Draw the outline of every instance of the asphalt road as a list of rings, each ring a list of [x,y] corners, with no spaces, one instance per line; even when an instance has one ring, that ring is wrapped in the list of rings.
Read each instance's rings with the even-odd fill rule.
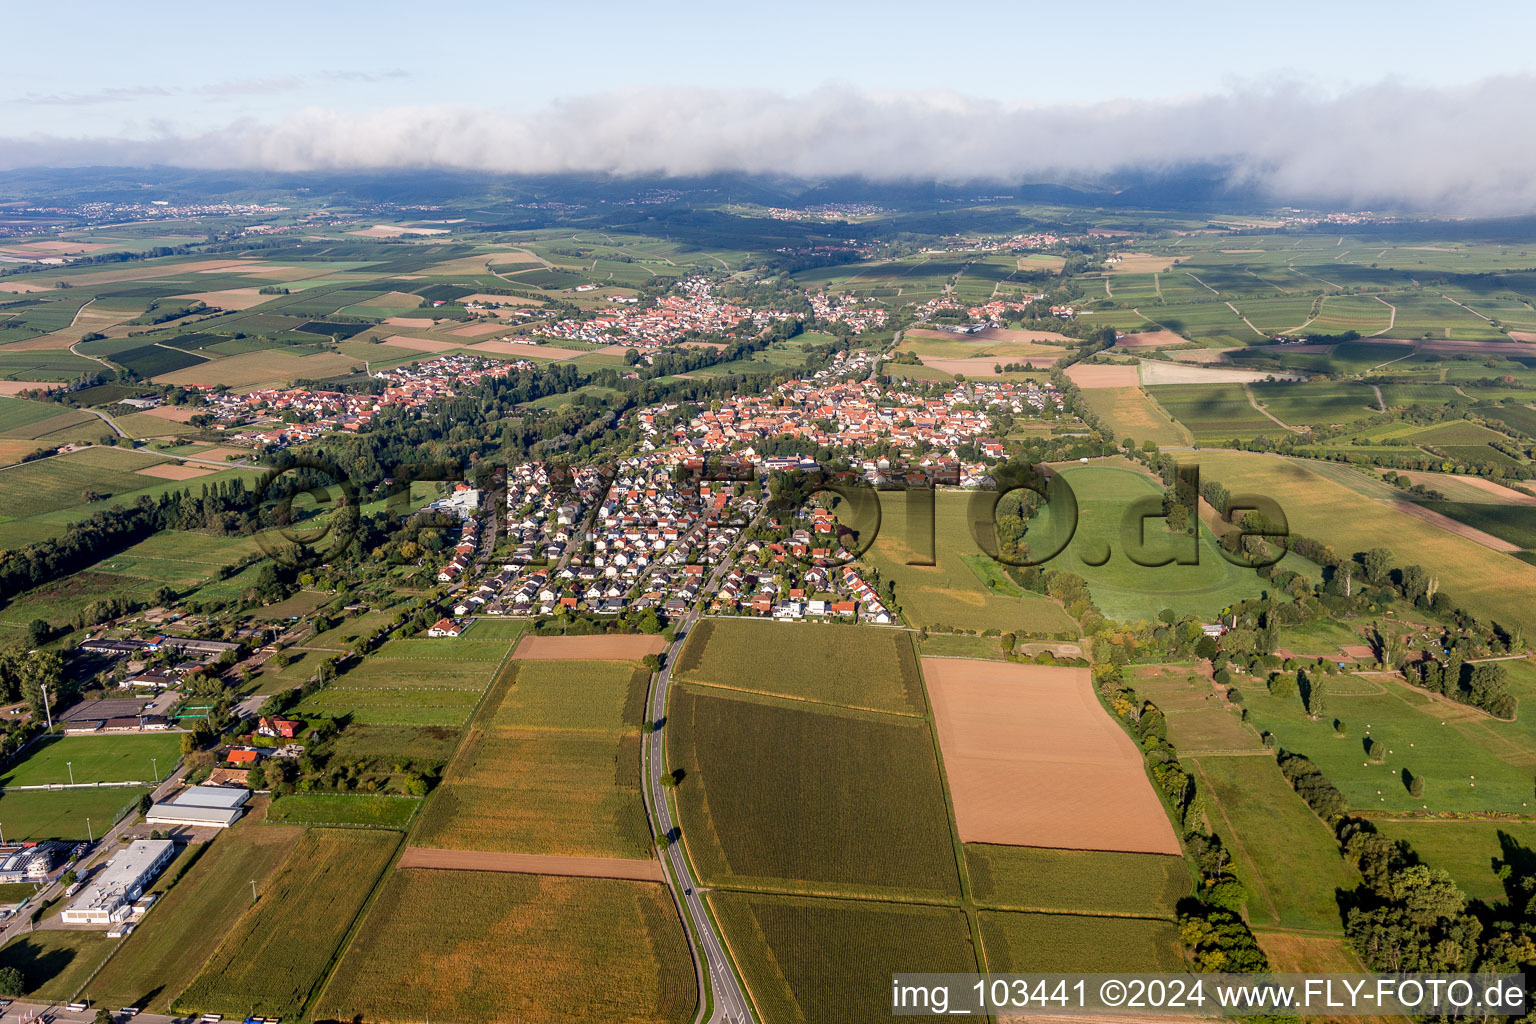
[[[752,1024],[756,1019],[713,920],[709,915],[681,842],[665,842],[675,825],[667,799],[667,789],[661,784],[666,764],[664,746],[665,727],[651,732],[644,748],[647,762],[645,773],[651,798],[648,804],[654,831],[664,844],[663,855],[671,869],[669,883],[674,891],[674,897],[685,910],[697,939],[695,947],[708,974],[713,997],[712,1011],[707,1019],[710,1024]],[[667,698],[674,661],[701,614],[702,605],[695,605],[678,629],[679,638],[667,650],[663,667],[656,677],[649,703],[650,722],[663,721],[666,714]],[[711,575],[701,595],[714,591],[719,577],[733,563],[734,546]]]

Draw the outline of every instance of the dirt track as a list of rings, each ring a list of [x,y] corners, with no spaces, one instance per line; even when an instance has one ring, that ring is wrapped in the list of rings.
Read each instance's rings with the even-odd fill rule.
[[[922,666],[932,702],[961,842],[1180,855],[1181,848],[1162,806],[1145,775],[1139,749],[1096,701],[1087,669],[1010,664],[986,661],[923,658]]]
[[[513,660],[601,660],[636,661],[648,654],[658,654],[666,650],[666,641],[662,636],[639,635],[542,636],[524,636],[513,654]]]
[[[653,860],[548,856],[478,851],[443,850],[408,846],[397,864],[398,868],[424,868],[625,879],[644,881],[665,882],[660,862]]]

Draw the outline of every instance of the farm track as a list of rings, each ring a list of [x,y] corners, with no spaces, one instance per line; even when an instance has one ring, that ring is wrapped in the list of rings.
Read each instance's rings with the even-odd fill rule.
[[[1397,312],[1397,307],[1384,299],[1379,295],[1375,295],[1376,300],[1389,307],[1390,313],[1389,324],[1384,328],[1376,332],[1366,337],[1374,337],[1383,336],[1394,329]]]
[[[1259,404],[1249,385],[1243,384],[1243,390],[1245,395],[1254,409],[1287,431],[1297,434],[1303,433],[1300,429],[1290,426]]]

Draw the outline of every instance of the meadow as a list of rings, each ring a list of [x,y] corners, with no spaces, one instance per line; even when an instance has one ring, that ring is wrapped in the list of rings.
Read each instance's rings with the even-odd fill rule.
[[[696,626],[674,669],[677,679],[770,695],[903,714],[922,714],[925,709],[921,681],[910,635],[904,631],[817,623],[776,623],[727,618],[703,620]]]
[[[1204,757],[1183,759],[1194,771],[1200,791],[1206,795],[1208,823],[1232,853],[1236,872],[1248,892],[1247,911],[1252,924],[1315,931],[1338,931],[1343,917],[1335,893],[1353,891],[1362,881],[1341,857],[1335,838],[1284,779],[1275,763],[1267,756]]]
[[[236,921],[226,923],[224,934],[193,981],[172,1003],[177,1012],[217,1012],[228,1016],[253,1014],[288,1017],[297,1015],[322,979],[382,871],[390,861],[400,840],[399,834],[383,831],[317,829],[306,831],[257,899]]]
[[[764,1021],[802,1021],[806,1024],[842,1024],[889,1019],[891,1012],[891,971],[916,970],[975,974],[978,960],[964,913],[957,909],[896,903],[819,899],[715,890],[708,900],[735,958],[753,1002]]]
[[[968,843],[964,849],[973,897],[978,906],[1001,909],[1174,918],[1176,901],[1192,893],[1191,874],[1182,857],[1148,854],[1038,848]]]
[[[1215,693],[1209,678],[1192,667],[1170,666],[1142,666],[1137,669],[1133,686],[1140,697],[1155,704],[1165,715],[1169,740],[1184,754],[1228,752],[1261,749],[1262,745],[1256,731],[1242,722],[1237,708]]]
[[[954,898],[958,890],[954,849],[932,736],[926,721],[804,704],[683,685],[670,698],[668,763],[685,773],[676,791],[684,840],[702,881],[709,884],[886,897]]]
[[[1469,897],[1493,902],[1506,899],[1506,889],[1498,874],[1497,864],[1506,860],[1519,864],[1536,850],[1536,822],[1444,819],[1414,821],[1382,818],[1372,821],[1378,831],[1392,839],[1406,841],[1422,861],[1431,867],[1446,870]]]
[[[1077,625],[1055,602],[1041,596],[1010,597],[985,583],[964,559],[983,553],[970,533],[969,495],[946,491],[935,494],[933,552],[914,550],[907,502],[898,495],[882,495],[879,534],[865,556],[885,580],[893,581],[903,617],[912,626],[959,626],[973,630],[995,629],[1018,633],[1078,635]],[[937,564],[930,566],[907,563],[930,558]]]
[[[274,800],[266,811],[266,822],[318,826],[374,827],[403,830],[408,826],[422,802],[418,797],[366,794],[311,794],[288,794]]]
[[[616,879],[577,878],[410,868],[393,871],[316,1005],[317,1015],[343,1020],[364,1019],[382,1024],[419,1024],[428,1017],[450,1024],[511,1024],[531,1020],[563,1020],[621,1024],[687,1024],[697,1003],[693,966],[680,921],[664,886]]]
[[[1176,420],[1201,441],[1239,439],[1246,440],[1261,434],[1273,434],[1285,430],[1253,406],[1242,384],[1162,384],[1148,389],[1148,394]]]
[[[251,879],[263,885],[291,853],[302,833],[299,829],[243,824],[218,836],[199,852],[194,848],[181,856],[197,858],[189,865],[174,863],[166,870],[176,881],[92,981],[90,988],[93,999],[107,1006],[136,1006],[147,1012],[168,1013],[170,1003],[195,977],[204,959],[224,935],[228,924],[238,918],[251,904]]]

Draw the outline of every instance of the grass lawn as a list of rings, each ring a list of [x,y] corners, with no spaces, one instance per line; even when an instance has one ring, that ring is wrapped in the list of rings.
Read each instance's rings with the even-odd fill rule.
[[[0,821],[9,840],[86,840],[92,832],[98,838],[148,790],[147,787],[85,788],[55,791],[15,791],[0,795]]]
[[[1192,893],[1190,872],[1182,858],[1162,855],[1018,847],[983,844],[966,844],[965,851],[974,898],[978,905],[1006,909],[1118,914],[1172,918],[1177,900]]]
[[[39,930],[19,937],[0,950],[0,967],[14,967],[22,973],[24,983],[23,996],[42,1001],[63,1003],[72,999],[96,969],[122,940],[108,938],[105,931],[65,930]]]
[[[783,623],[736,619],[702,620],[694,629],[674,671],[679,679],[779,696],[896,713],[921,714],[924,710],[921,681],[909,633],[882,628],[813,623]]]
[[[170,773],[180,757],[180,737],[173,733],[50,737],[33,746],[27,759],[0,775],[0,787],[11,787],[69,783],[72,772],[74,783],[153,781],[156,770],[151,758],[158,759],[158,771],[161,778]]]
[[[1249,756],[1185,758],[1207,798],[1207,816],[1211,829],[1224,838],[1233,856],[1238,875],[1248,891],[1248,913],[1253,924],[1326,931],[1341,930],[1341,918],[1335,890],[1352,890],[1360,884],[1359,875],[1343,860],[1331,832],[1291,788],[1269,756]]]
[[[623,880],[400,868],[391,875],[320,999],[318,1015],[348,1021],[356,1017],[381,1024],[416,1024],[427,1017],[449,1024],[512,1024],[530,1020],[685,1024],[692,1019],[696,998],[693,967],[680,921],[664,886]]]
[[[184,871],[92,983],[91,994],[96,1003],[111,1006],[136,1006],[148,1012],[167,1013],[171,1001],[193,980],[205,957],[224,935],[228,925],[251,905],[250,879],[263,884],[291,852],[301,835],[300,829],[243,824],[218,835],[186,868],[174,864],[169,871]]]
[[[796,889],[824,893],[949,899],[957,894],[955,855],[933,742],[927,721],[744,695],[728,698],[725,691],[683,685],[671,698],[668,763],[686,773],[677,791],[681,827],[696,868],[705,884]]]
[[[370,794],[293,794],[277,798],[270,806],[265,817],[268,822],[310,825],[376,827],[404,830],[421,804],[421,798]]]

